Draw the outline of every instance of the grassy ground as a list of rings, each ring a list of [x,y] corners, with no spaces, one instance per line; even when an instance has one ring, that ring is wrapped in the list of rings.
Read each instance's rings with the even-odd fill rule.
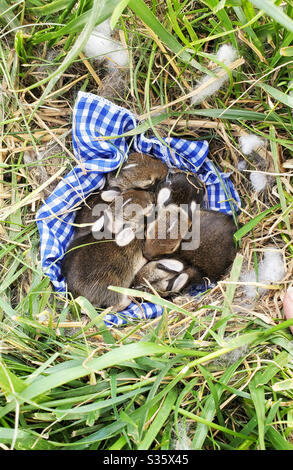
[[[131,0],[85,1],[1,0],[0,91],[1,151],[0,158],[1,237],[0,242],[1,275],[0,320],[1,357],[0,378],[0,448],[33,449],[293,449],[293,344],[288,322],[283,322],[282,299],[286,288],[292,281],[292,185],[292,95],[288,92],[293,78],[292,41],[292,0],[283,2],[234,0],[197,2],[180,0],[154,1]],[[71,112],[79,89],[105,95],[142,116],[155,106],[170,104],[157,117],[145,121],[151,133],[210,141],[210,156],[223,171],[229,171],[242,199],[241,222],[243,226],[238,234],[239,252],[230,274],[202,298],[195,300],[182,296],[166,307],[162,318],[109,330],[103,326],[102,315],[82,299],[67,303],[57,298],[40,266],[39,239],[35,221],[36,210],[62,176],[75,165],[71,144]],[[81,51],[94,25],[114,12],[121,35],[129,49],[130,69],[127,78],[116,74],[116,80],[108,79],[105,66],[86,60]],[[200,107],[192,107],[186,97],[208,65],[208,54],[213,53],[224,43],[231,43],[245,61],[231,76],[230,83]],[[259,256],[270,244],[283,250],[287,273],[282,282],[270,286],[264,295],[247,301],[239,273],[249,264],[256,269]],[[237,165],[241,155],[237,139],[244,130],[268,139],[266,159],[271,182],[263,193],[253,193],[248,172],[238,172]],[[79,314],[81,304],[92,320],[83,324]],[[49,315],[49,322],[41,321],[45,313]]]

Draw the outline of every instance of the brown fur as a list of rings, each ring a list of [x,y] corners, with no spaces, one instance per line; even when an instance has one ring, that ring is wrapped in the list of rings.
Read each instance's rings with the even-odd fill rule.
[[[161,258],[165,254],[171,255],[184,262],[186,266],[196,270],[190,273],[190,282],[201,282],[205,276],[211,280],[218,280],[226,271],[233,261],[236,254],[236,251],[233,236],[236,230],[233,218],[221,212],[201,209],[199,213],[200,219],[200,243],[198,249],[183,249],[184,243],[189,241],[188,234],[184,234],[173,240],[157,239],[157,230],[155,239],[146,239],[143,250],[143,254],[148,260]],[[195,224],[192,228],[193,231],[198,230]],[[191,222],[189,219],[189,227]],[[183,240],[184,236],[187,239]]]
[[[201,204],[205,193],[205,189],[203,184],[197,176],[193,174],[180,171],[175,171],[174,173],[170,172],[168,176],[169,181],[166,182],[161,185],[160,186],[159,190],[164,187],[170,188],[171,193],[171,197],[166,201],[166,205],[167,204],[173,203],[177,205],[189,204],[193,201],[197,204]]]
[[[200,210],[200,244],[198,248],[194,250],[186,250],[180,249],[180,259],[190,265],[198,268],[203,277],[207,277],[211,280],[217,280],[223,275],[234,259],[236,252],[233,235],[236,229],[233,218],[221,212],[206,210]]]
[[[101,307],[108,307],[112,306],[116,312],[125,308],[129,305],[130,301],[127,297],[115,292],[108,290],[108,285],[113,285],[123,287],[130,287],[136,274],[148,262],[143,254],[144,240],[135,238],[131,242],[124,246],[118,246],[114,240],[96,240],[91,232],[90,233],[74,239],[69,246],[68,251],[62,262],[62,273],[66,279],[68,289],[74,297],[79,296],[85,296],[93,305]],[[161,250],[163,255],[172,252],[167,243],[164,243],[164,249]]]
[[[97,241],[90,233],[74,240],[70,245],[62,263],[62,273],[66,279],[68,289],[74,297],[81,296],[85,296],[94,306],[103,307],[108,307],[112,306],[115,311],[123,310],[131,301],[121,294],[108,290],[109,285],[124,287],[129,287],[135,275],[146,261],[142,256],[141,249],[141,245],[142,241],[135,239],[125,247],[118,247],[114,240],[109,241],[101,240]]]
[[[153,226],[154,230],[151,236],[148,229],[145,240],[135,239],[124,246],[118,246],[115,240],[96,240],[91,231],[92,227],[76,228],[74,239],[70,245],[62,263],[62,272],[67,281],[68,289],[75,296],[83,295],[95,306],[104,307],[112,306],[115,311],[125,309],[131,300],[127,297],[107,289],[109,285],[128,287],[139,284],[144,276],[167,292],[175,285],[179,275],[186,272],[188,283],[200,283],[205,276],[214,281],[221,277],[232,262],[236,253],[233,238],[235,228],[232,218],[220,212],[204,210],[200,210],[200,246],[194,250],[184,250],[181,243],[191,225],[191,216],[177,206],[181,204],[189,204],[193,201],[199,204],[203,195],[203,188],[198,183],[198,179],[192,175],[190,183],[185,173],[175,172],[171,177],[171,203],[166,207],[161,207]],[[167,168],[162,162],[147,155],[132,153],[125,164],[126,168],[122,169],[118,178],[109,176],[109,184],[111,188],[118,187],[126,204],[138,204],[145,210],[153,201],[154,195],[151,191],[158,182],[162,182],[167,174]],[[179,214],[185,222],[185,228],[173,240],[168,229],[166,239],[159,239],[158,220],[171,208],[173,214]],[[114,202],[106,203],[99,194],[93,194],[87,198],[86,203],[76,214],[75,224],[93,224],[100,214],[92,215],[95,204],[102,204],[112,209]],[[184,263],[184,269],[180,274],[163,272],[158,263],[145,268],[147,261],[169,256],[173,254]],[[173,222],[167,217],[167,228]],[[128,169],[127,165],[137,164]],[[131,213],[126,221],[131,221]],[[157,271],[151,273],[152,266]],[[146,187],[150,191],[142,191]]]
[[[191,221],[186,212],[174,204],[159,209],[156,219],[149,226],[146,233],[146,238],[143,249],[144,256],[149,260],[160,257],[165,254],[173,254],[179,247],[183,237],[184,237],[190,227]],[[173,229],[178,232],[173,234],[168,229],[172,224],[172,220],[176,219],[178,222],[178,226]],[[160,222],[163,228],[165,225],[166,220],[166,230],[164,238],[160,238]]]
[[[91,233],[92,228],[92,224],[97,220],[98,216],[93,214],[93,208],[98,204],[104,204],[106,208],[107,205],[102,199],[100,194],[92,194],[87,197],[85,202],[77,209],[74,224],[89,224],[85,227],[75,227],[74,238],[80,237]]]
[[[146,189],[156,185],[158,183],[165,180],[168,170],[167,166],[161,161],[148,155],[140,153],[131,153],[121,169],[117,177],[116,176],[115,172],[111,172],[108,177],[109,187],[113,188],[116,187],[122,190],[126,190],[134,188]],[[129,166],[131,165],[137,165],[135,166]]]
[[[167,269],[161,262],[166,260],[151,261],[144,265],[134,278],[133,287],[141,289],[149,289],[149,284],[164,297],[168,296],[172,292],[178,292],[177,288],[174,288],[176,281],[181,274],[186,274],[186,280],[183,286],[181,286],[180,290],[191,284],[200,282],[202,278],[198,270],[194,267],[188,267],[184,270],[184,264],[181,271],[176,271],[171,269]]]

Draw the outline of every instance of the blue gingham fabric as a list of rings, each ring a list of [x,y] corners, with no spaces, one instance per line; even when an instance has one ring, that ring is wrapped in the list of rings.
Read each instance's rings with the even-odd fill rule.
[[[196,173],[206,186],[206,206],[213,210],[218,210],[231,215],[233,206],[235,212],[240,205],[240,199],[229,178],[229,174],[221,173],[207,157],[208,151],[208,141],[190,141],[173,137],[159,139],[155,137],[146,137],[144,133],[128,137],[117,137],[136,128],[138,124],[137,117],[128,110],[118,106],[100,96],[89,93],[79,92],[74,108],[72,132],[74,154],[79,163],[59,183],[54,191],[40,208],[37,214],[37,223],[40,234],[41,257],[43,270],[49,276],[54,287],[57,292],[66,293],[66,283],[64,278],[61,274],[61,261],[74,232],[75,209],[91,191],[102,189],[105,183],[105,173],[117,170],[119,166],[127,160],[130,151],[149,154],[163,161],[169,167],[175,167]],[[125,324],[128,319],[146,319],[155,318],[162,314],[162,307],[154,304],[144,303],[140,306],[133,303],[125,310],[117,314],[108,314],[105,318],[106,324],[119,326]],[[117,136],[113,139],[100,139],[106,136]]]

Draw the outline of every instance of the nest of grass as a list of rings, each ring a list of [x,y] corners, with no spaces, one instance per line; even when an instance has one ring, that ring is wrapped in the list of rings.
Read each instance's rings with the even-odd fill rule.
[[[35,114],[28,131],[24,131],[21,123],[14,122],[7,126],[7,136],[4,140],[6,147],[2,157],[2,162],[15,161],[16,156],[22,155],[24,163],[20,168],[16,177],[18,196],[20,200],[33,191],[37,195],[26,204],[25,223],[33,223],[37,209],[45,200],[65,174],[77,163],[71,149],[71,115],[77,92],[86,80],[86,91],[106,97],[140,115],[144,101],[145,88],[143,66],[136,83],[136,90],[140,103],[131,96],[129,71],[117,68],[107,69],[107,60],[89,60],[81,53],[79,59],[69,66]],[[287,170],[283,165],[290,156],[290,151],[277,144],[277,158],[275,162],[268,145],[262,155],[266,162],[266,172],[271,177],[265,190],[260,193],[255,193],[249,180],[249,171],[258,170],[252,160],[248,171],[238,171],[238,163],[243,156],[238,144],[239,137],[253,129],[253,121],[243,126],[219,119],[195,119],[187,113],[192,108],[183,95],[181,103],[172,108],[172,112],[182,114],[177,119],[169,119],[155,128],[160,136],[170,135],[193,140],[208,139],[210,146],[209,158],[223,171],[231,172],[231,178],[242,200],[241,212],[238,219],[240,224],[246,225],[260,213],[281,202],[276,179],[280,180],[282,186],[292,198],[292,188]],[[282,250],[286,261],[286,276],[279,285],[270,287],[264,296],[258,296],[252,304],[246,301],[240,281],[236,281],[233,304],[228,307],[235,315],[233,329],[254,317],[261,318],[265,323],[273,325],[275,319],[282,319],[282,301],[287,284],[292,280],[292,256],[293,248],[289,233],[278,211],[272,211],[253,231],[242,237],[238,252],[246,261],[247,269],[251,268],[254,254],[273,246]],[[159,51],[155,54],[151,72],[154,82],[160,77],[168,94],[168,101],[172,102],[182,94],[183,86],[190,92],[201,73],[195,78],[193,69],[185,69],[183,75],[174,64],[168,63],[166,54]],[[48,52],[44,49],[39,58],[21,66],[21,87],[27,87],[47,77],[59,65],[62,47],[58,47]],[[229,272],[213,289],[198,298],[185,294],[173,297],[171,301],[194,313],[194,318],[201,317],[207,310],[201,307],[206,304],[215,306],[223,304],[230,277]],[[203,102],[199,109],[207,110],[220,103],[226,108],[237,105],[248,110],[264,111],[263,96],[257,97],[246,94],[244,99],[237,99],[223,87],[218,98]],[[32,113],[46,87],[40,86],[34,90],[21,94],[18,101],[20,108],[13,115],[19,119],[23,110]],[[4,169],[1,191],[2,207],[9,212],[9,206],[13,204],[11,172]],[[31,277],[28,271],[18,278],[15,296],[15,304],[30,292]],[[171,322],[170,331],[174,331],[178,328],[187,329],[193,316],[182,319],[171,313],[169,317]],[[248,61],[241,68],[241,74],[249,83],[254,79],[255,73]],[[160,97],[151,87],[149,93],[150,109],[160,106]],[[287,132],[283,129],[277,129],[276,140],[288,139]],[[137,64],[141,58],[139,50],[134,48],[133,64]],[[158,323],[160,318],[143,325],[142,332]],[[13,228],[3,225],[2,232],[4,239]],[[205,52],[214,52],[212,43],[208,43]],[[241,91],[245,93],[245,83],[240,81]],[[139,46],[147,49],[145,38]],[[132,329],[125,327],[123,335]],[[217,321],[217,316],[213,315],[213,322]],[[139,333],[133,338],[138,339]]]

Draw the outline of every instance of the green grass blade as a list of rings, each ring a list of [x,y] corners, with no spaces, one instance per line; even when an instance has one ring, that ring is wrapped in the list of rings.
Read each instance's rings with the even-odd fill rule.
[[[52,413],[60,420],[65,418],[70,420],[71,419],[76,419],[95,411],[102,410],[105,408],[111,408],[115,405],[120,404],[126,401],[130,398],[144,392],[148,391],[150,387],[141,387],[140,389],[131,391],[127,393],[125,393],[118,397],[106,399],[98,400],[93,403],[86,405],[81,406],[77,405],[76,407],[68,408],[56,408]]]
[[[283,436],[273,427],[270,426],[267,430],[266,435],[266,436],[272,444],[275,450],[293,450],[293,446],[289,441],[285,440]]]
[[[193,59],[190,53],[186,51],[173,35],[166,30],[153,13],[144,2],[143,0],[129,0],[129,6],[141,20],[149,26],[152,30],[166,46],[178,56],[182,61],[186,62],[190,65],[197,69],[202,70],[201,66]]]
[[[222,310],[221,319],[225,319],[231,312],[231,307],[236,290],[237,286],[235,283],[238,281],[241,271],[243,260],[243,255],[238,254],[235,259],[232,266],[229,279],[232,283],[227,285],[226,290],[224,305]],[[219,327],[218,334],[223,339],[225,331],[226,325],[225,323]]]
[[[9,370],[1,360],[0,363],[0,386],[2,390],[6,395],[12,393],[16,392],[21,393],[27,386],[23,381]]]
[[[13,14],[12,10],[21,3],[22,3],[22,1],[14,3],[16,4],[10,5],[9,5],[6,0],[0,0],[0,22],[5,25],[10,24],[11,27],[15,28],[19,26],[20,26],[20,24],[19,17],[17,17]]]
[[[281,91],[269,85],[264,83],[260,83],[258,86],[265,90],[268,93],[274,98],[278,101],[292,108],[293,108],[293,97],[284,93]],[[293,65],[293,60],[292,63]]]
[[[16,439],[17,439],[14,448],[17,450],[30,450],[35,443],[39,435],[32,432],[21,430],[17,430]],[[14,430],[1,427],[0,430],[0,442],[3,444],[11,444],[14,439]],[[52,450],[57,448],[59,443],[48,442],[45,438],[41,438],[38,443],[34,448],[34,450]],[[62,446],[59,444],[60,448]]]
[[[264,12],[278,23],[283,26],[288,30],[293,32],[293,20],[286,15],[281,8],[279,8],[275,5],[273,1],[269,0],[250,0],[251,3]]]
[[[90,374],[91,372],[103,370],[105,368],[110,367],[116,364],[139,357],[166,352],[166,348],[153,343],[140,342],[136,344],[132,344],[120,347],[113,350],[96,359],[92,359],[85,365],[83,365],[84,361],[77,361],[81,365],[76,365],[56,372],[46,377],[38,378],[28,386],[24,392],[18,395],[18,399],[23,402],[32,399],[64,384]],[[14,408],[14,403],[8,405],[0,410],[0,418],[6,414],[9,411]]]
[[[266,210],[259,214],[242,227],[234,234],[234,238],[236,242],[237,242],[248,233],[257,225],[269,214],[273,211],[280,208],[280,204],[278,204]]]
[[[172,389],[168,394],[165,399],[162,405],[160,405],[159,410],[156,416],[142,441],[139,445],[137,449],[140,450],[148,450],[168,417],[170,414],[174,403],[177,397],[177,393],[175,389]]]
[[[276,141],[276,134],[275,129],[272,125],[270,128],[270,134],[271,138],[270,143],[272,155],[275,171],[277,173],[276,178],[277,185],[279,197],[283,215],[283,219],[289,234],[291,233],[290,219],[290,215],[288,212],[285,195],[284,194],[283,187],[280,175],[281,169],[279,166],[279,156]],[[293,106],[293,97],[292,100],[292,108]]]
[[[208,432],[208,428],[207,424],[202,421],[198,423],[196,428],[192,442],[192,449],[198,450],[202,449],[205,440]],[[212,421],[216,413],[216,407],[212,395],[209,395],[207,399],[204,407],[201,414],[201,418],[208,422]],[[222,376],[221,381],[224,384],[228,384],[235,371],[238,367],[241,362],[237,361],[226,370]],[[224,387],[217,385],[216,388],[218,396],[218,401],[220,400],[221,396],[224,391]]]
[[[274,384],[273,383],[272,389],[275,391],[292,390],[293,388],[293,379],[288,379],[281,381]]]
[[[194,420],[195,421],[209,428],[215,429],[224,433],[225,434],[231,435],[235,437],[238,437],[244,440],[249,440],[254,441],[254,438],[238,432],[236,432],[226,427],[219,425],[199,416],[189,412],[183,409],[179,408],[178,412],[182,414],[182,415]]]
[[[111,28],[114,29],[120,17],[127,6],[129,2],[129,0],[121,0],[119,4],[115,7],[111,17],[110,25],[111,23]]]
[[[150,293],[141,291],[135,289],[118,287],[119,286],[109,286],[109,290],[110,290],[135,297],[139,297],[142,298],[147,301],[164,307],[170,310],[173,310],[184,314],[187,316],[193,316],[190,312],[183,308],[173,303],[172,302]]]
[[[77,367],[74,367],[65,371],[58,372],[48,377],[42,378],[34,382],[28,387],[23,396],[24,399],[28,398],[32,398],[53,388],[55,388],[69,381],[88,375],[90,371],[99,371],[125,361],[148,355],[164,353],[167,349],[162,346],[152,343],[141,342],[139,343],[122,346],[111,351],[96,359],[92,359],[85,365],[81,365]]]
[[[288,364],[289,360],[289,356],[287,352],[283,351],[275,358],[274,357],[274,362],[268,365],[263,372],[258,372],[257,377],[257,384],[260,385],[264,385],[268,383],[280,370]]]
[[[257,374],[251,381],[249,385],[250,394],[255,408],[257,418],[258,428],[259,445],[261,450],[265,450],[264,432],[265,428],[265,399],[264,388],[263,386],[259,386],[257,378]]]
[[[35,15],[39,16],[52,15],[57,12],[59,12],[67,8],[68,4],[68,0],[56,0],[48,4],[40,6],[28,6],[26,9]]]

